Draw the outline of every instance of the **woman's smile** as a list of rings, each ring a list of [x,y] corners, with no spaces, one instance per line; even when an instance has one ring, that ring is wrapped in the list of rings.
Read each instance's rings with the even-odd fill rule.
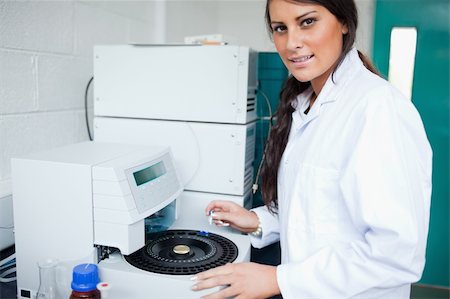
[[[311,61],[314,57],[313,53],[309,55],[305,55],[293,56],[287,59],[292,63],[292,64],[294,68],[299,68],[306,67]]]

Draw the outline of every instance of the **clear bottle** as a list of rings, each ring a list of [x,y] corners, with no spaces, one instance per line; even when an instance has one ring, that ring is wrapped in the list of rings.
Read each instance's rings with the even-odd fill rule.
[[[39,299],[60,299],[61,297],[59,293],[57,288],[56,277],[56,272],[58,264],[57,260],[49,258],[38,262],[40,282],[36,298]]]
[[[98,267],[94,264],[81,264],[74,267],[72,277],[72,284],[71,282],[72,291],[70,299],[101,299],[101,292],[97,289],[97,285],[99,282]]]

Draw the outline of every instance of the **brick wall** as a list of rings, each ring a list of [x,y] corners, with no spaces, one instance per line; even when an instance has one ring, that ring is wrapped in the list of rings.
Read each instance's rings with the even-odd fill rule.
[[[0,196],[8,193],[10,176],[10,161],[11,157],[49,148],[81,141],[88,139],[84,117],[84,94],[86,85],[93,73],[92,52],[93,44],[104,44],[142,42],[155,42],[154,37],[155,26],[151,25],[152,15],[155,11],[152,3],[140,1],[126,3],[118,1],[109,6],[108,2],[78,1],[0,1]]]
[[[0,251],[3,243],[8,243],[13,231],[1,228],[11,224],[11,175],[10,157],[68,144],[88,140],[87,130],[85,125],[84,96],[86,84],[93,74],[92,51],[95,44],[136,43],[147,43],[162,42],[160,32],[164,32],[164,23],[153,25],[154,15],[161,11],[161,4],[145,1],[8,1],[0,0],[0,208]],[[89,95],[89,107],[92,111],[92,90]]]

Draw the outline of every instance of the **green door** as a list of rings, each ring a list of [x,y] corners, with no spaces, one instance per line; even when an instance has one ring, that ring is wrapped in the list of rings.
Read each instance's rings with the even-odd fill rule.
[[[430,225],[425,270],[420,283],[444,286],[449,286],[449,192],[449,84],[449,25],[449,0],[376,0],[375,26],[373,56],[375,64],[387,79],[389,64],[390,42],[391,31],[393,27],[415,27],[417,31],[417,41],[412,90],[412,100],[422,116],[426,131],[433,150],[433,186]]]

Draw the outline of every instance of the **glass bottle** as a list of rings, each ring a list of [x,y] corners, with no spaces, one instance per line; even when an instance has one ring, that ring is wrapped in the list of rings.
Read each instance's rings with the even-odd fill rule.
[[[60,299],[61,297],[58,292],[56,280],[56,272],[58,264],[57,260],[49,258],[38,262],[39,272],[39,276],[40,282],[36,298],[39,299]]]
[[[97,289],[97,285],[99,282],[98,267],[94,264],[81,264],[74,267],[72,275],[73,277],[71,285],[72,291],[70,299],[101,299],[101,292]]]

